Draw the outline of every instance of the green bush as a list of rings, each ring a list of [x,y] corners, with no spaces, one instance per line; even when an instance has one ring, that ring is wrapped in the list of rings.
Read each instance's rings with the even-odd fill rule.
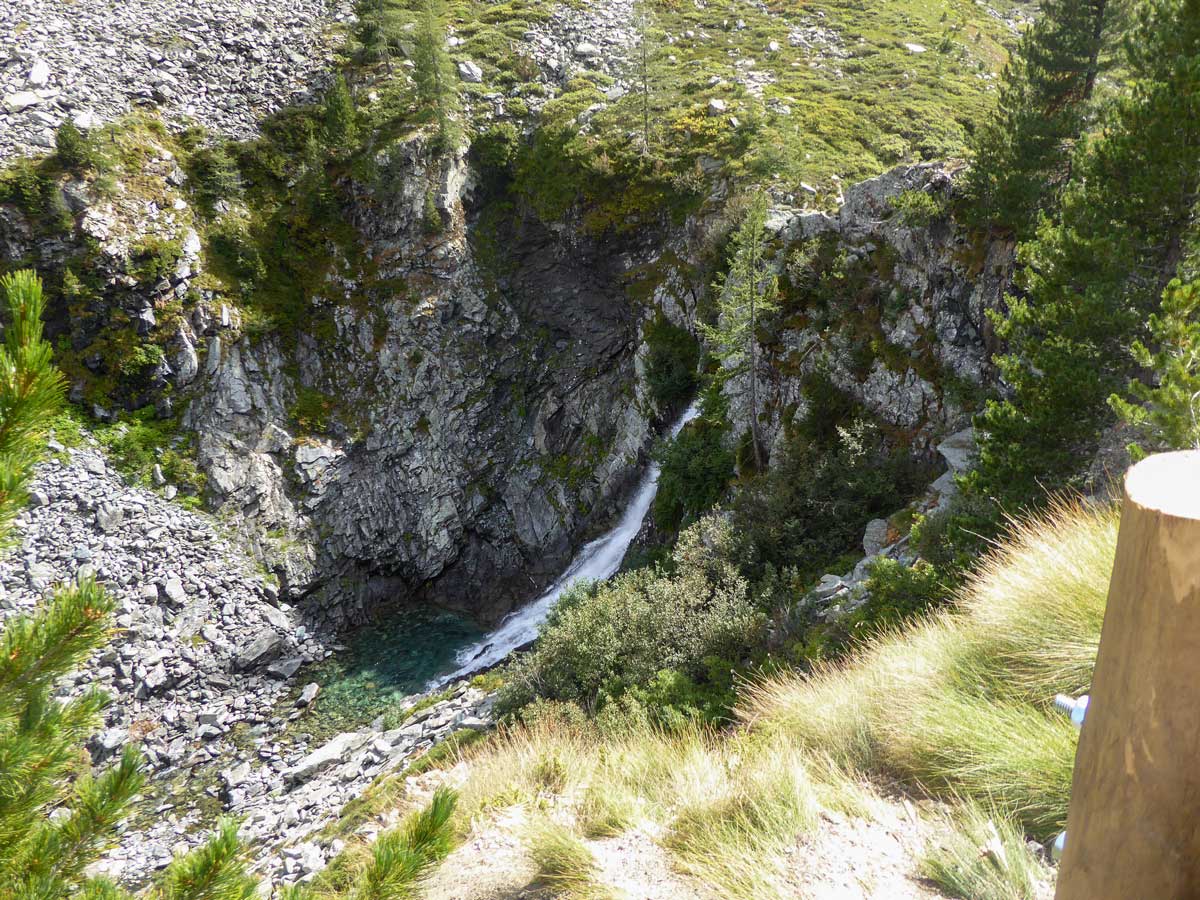
[[[660,313],[656,319],[646,325],[643,332],[648,351],[646,362],[646,379],[652,397],[660,412],[666,414],[678,409],[694,394],[698,381],[698,369],[700,361],[700,347],[695,337],[686,330],[673,324]]]
[[[95,426],[94,433],[118,468],[125,476],[142,485],[149,486],[154,465],[159,465],[166,480],[177,487],[184,496],[198,499],[205,487],[205,476],[196,466],[190,441],[181,440],[176,420],[157,418],[154,406],[147,406],[122,417],[116,424]]]
[[[470,152],[485,176],[507,175],[510,171],[516,156],[520,141],[520,135],[515,125],[510,122],[501,122],[492,126],[472,141]]]
[[[947,602],[950,597],[939,573],[929,562],[919,560],[911,567],[890,558],[878,558],[870,564],[866,590],[870,598],[852,617],[852,628],[876,630],[900,625],[925,612]]]
[[[930,193],[919,190],[907,190],[888,198],[888,204],[897,214],[904,225],[913,228],[924,228],[946,212],[946,205]]]
[[[210,230],[208,235],[209,249],[221,274],[232,279],[244,288],[252,288],[266,277],[267,269],[258,247],[244,224],[232,221],[227,217]]]
[[[187,164],[194,197],[204,209],[211,211],[218,202],[232,200],[240,196],[242,191],[242,182],[240,173],[236,163],[223,146],[218,145],[199,149],[192,153]]]
[[[934,566],[948,583],[953,584],[960,580],[984,552],[989,541],[999,533],[1003,524],[999,507],[991,501],[970,493],[957,493],[945,509],[916,518],[910,536],[911,545],[920,557]]]
[[[58,128],[55,135],[55,151],[60,164],[67,170],[77,172],[90,168],[95,164],[96,155],[91,141],[69,120],[65,120]]]
[[[358,128],[355,107],[344,77],[338,73],[324,95],[324,133],[327,146],[335,150],[344,150],[349,148],[357,141]]]
[[[655,524],[664,532],[673,532],[697,519],[722,499],[734,474],[734,454],[724,446],[729,427],[723,420],[720,396],[711,391],[706,397],[703,414],[685,427],[675,439],[663,443],[655,453],[661,469],[653,510]]]
[[[745,570],[757,578],[769,567],[795,568],[803,580],[814,578],[825,572],[835,560],[858,547],[865,524],[902,506],[929,482],[930,468],[914,460],[906,449],[892,447],[876,425],[860,418],[836,429],[836,439],[808,441],[796,434],[768,471],[746,483],[733,502],[734,525]]]
[[[689,528],[681,536],[673,554],[674,574],[648,569],[625,573],[606,583],[576,587],[565,595],[544,625],[534,649],[508,665],[497,702],[501,713],[512,714],[539,698],[576,702],[591,714],[631,691],[636,699],[658,705],[652,712],[662,721],[693,716],[715,717],[727,707],[730,669],[742,665],[762,642],[764,617],[754,609],[746,582],[726,559],[731,543],[728,524],[713,516]]]

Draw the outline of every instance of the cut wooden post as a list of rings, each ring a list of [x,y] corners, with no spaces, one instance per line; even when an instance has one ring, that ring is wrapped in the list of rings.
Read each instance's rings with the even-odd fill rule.
[[[1088,710],[1077,750],[1065,848],[1058,880],[1056,900],[1177,900],[1200,897],[1200,451],[1153,455],[1128,471],[1117,548]]]

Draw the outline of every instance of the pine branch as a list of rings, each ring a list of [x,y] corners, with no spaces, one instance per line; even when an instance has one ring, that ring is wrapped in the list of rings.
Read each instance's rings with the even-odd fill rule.
[[[32,615],[18,617],[9,621],[0,639],[0,696],[7,698],[22,696],[51,684],[84,661],[93,649],[103,643],[109,634],[108,618],[114,601],[90,578],[75,586],[58,589],[49,604]],[[0,714],[4,708],[4,701],[0,699]]]
[[[190,853],[173,861],[168,867],[159,884],[150,896],[155,900],[254,900],[257,896],[258,880],[247,873],[245,848],[238,834],[237,822],[230,819],[222,819],[216,832],[205,845]]]

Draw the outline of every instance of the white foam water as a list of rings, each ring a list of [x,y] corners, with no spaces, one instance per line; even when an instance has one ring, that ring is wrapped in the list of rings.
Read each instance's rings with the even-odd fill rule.
[[[426,689],[433,690],[447,683],[495,666],[514,651],[531,643],[537,637],[540,627],[564,592],[576,582],[605,580],[616,573],[630,545],[637,534],[656,494],[660,468],[657,462],[652,461],[616,525],[609,531],[582,547],[561,575],[541,596],[507,616],[495,629],[478,642],[459,651],[456,657],[457,668],[449,674],[433,680]],[[693,403],[672,426],[669,436],[676,437],[685,425],[698,415],[698,403]]]

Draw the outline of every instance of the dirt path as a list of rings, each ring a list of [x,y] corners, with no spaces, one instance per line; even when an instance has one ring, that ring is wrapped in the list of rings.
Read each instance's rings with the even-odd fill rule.
[[[860,818],[825,812],[818,832],[800,839],[791,852],[792,863],[784,891],[799,900],[933,900],[944,896],[919,878],[918,867],[922,852],[941,826],[933,815],[922,816],[909,800],[873,798],[867,816]],[[537,884],[535,868],[522,845],[521,834],[528,815],[526,808],[518,805],[477,822],[467,840],[446,861],[426,887],[424,900],[553,900],[555,893]],[[610,889],[619,900],[721,900],[716,892],[673,869],[670,858],[648,826],[635,828],[617,837],[585,841],[598,863],[597,883]]]
[[[853,818],[826,812],[816,833],[801,839],[795,850],[796,862],[788,882],[797,897],[806,900],[927,900],[944,896],[921,880],[918,873],[919,861],[927,843],[938,828],[920,816],[911,802],[878,799],[872,803],[869,818]]]

